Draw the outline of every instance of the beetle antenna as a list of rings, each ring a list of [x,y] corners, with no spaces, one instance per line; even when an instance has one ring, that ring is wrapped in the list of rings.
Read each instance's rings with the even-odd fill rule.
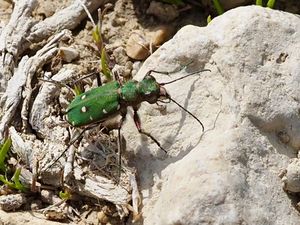
[[[203,69],[205,70],[196,71],[194,72],[181,77],[168,82],[160,83],[159,84],[163,86],[164,85],[172,83],[185,78],[198,73],[202,72],[206,72],[207,71],[211,72],[211,70],[209,69]]]
[[[175,104],[186,112],[190,115],[200,124],[202,128],[202,132],[204,132],[204,126],[202,122],[194,115],[189,111],[186,109],[176,101],[169,96],[167,98],[171,101],[175,103]]]

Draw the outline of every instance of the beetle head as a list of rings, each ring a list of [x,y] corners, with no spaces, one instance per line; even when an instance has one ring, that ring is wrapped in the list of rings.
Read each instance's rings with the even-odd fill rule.
[[[143,101],[146,101],[152,104],[156,103],[160,96],[160,88],[161,86],[159,85],[154,77],[150,75],[147,75],[139,84],[139,93]]]

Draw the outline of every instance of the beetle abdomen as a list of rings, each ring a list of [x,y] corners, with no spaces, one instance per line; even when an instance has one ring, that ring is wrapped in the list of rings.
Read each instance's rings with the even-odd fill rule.
[[[118,82],[114,81],[100,87],[94,88],[90,90],[75,97],[73,101],[68,105],[66,119],[71,125],[76,127],[88,125],[93,123],[102,121],[118,113],[120,108],[119,101],[119,97],[118,90],[120,86]]]

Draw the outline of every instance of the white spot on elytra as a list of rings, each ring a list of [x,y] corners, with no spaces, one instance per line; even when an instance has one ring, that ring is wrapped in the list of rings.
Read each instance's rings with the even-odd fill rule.
[[[148,92],[145,93],[145,95],[150,95],[152,93],[148,91]]]
[[[86,95],[83,95],[81,98],[83,101],[86,97]]]
[[[106,114],[107,114],[107,112],[104,108],[103,110],[103,113]]]
[[[84,105],[81,109],[81,111],[85,113],[87,110],[87,109]]]
[[[72,121],[72,125],[75,126],[75,121]]]
[[[92,122],[93,118],[91,115],[89,118]]]
[[[120,108],[120,104],[118,104],[117,109],[118,111]]]

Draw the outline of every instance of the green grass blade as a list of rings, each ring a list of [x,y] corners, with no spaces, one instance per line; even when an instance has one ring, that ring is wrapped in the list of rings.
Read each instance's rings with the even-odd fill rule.
[[[219,1],[220,0],[213,0],[213,4],[219,16],[220,15],[224,13],[224,10]]]
[[[3,173],[4,172],[6,168],[5,163],[5,159],[10,148],[12,143],[11,138],[6,138],[8,139],[5,139],[4,143],[1,148],[0,151],[0,169]]]
[[[102,72],[106,77],[108,81],[111,81],[112,79],[111,72],[109,68],[107,56],[105,48],[103,48],[101,54],[101,64]]]
[[[25,192],[27,190],[25,186],[21,183],[19,179],[21,171],[21,168],[18,168],[15,172],[11,180],[14,182],[14,188],[21,191]]]
[[[263,4],[262,0],[256,0],[256,5],[263,6]]]
[[[80,86],[75,84],[73,90],[74,91],[76,96],[77,96],[83,93],[83,91],[80,87]]]
[[[209,24],[212,20],[211,15],[208,15],[207,20],[207,24]]]
[[[67,192],[60,191],[59,193],[59,197],[64,200],[68,200],[72,198],[70,197],[72,197],[70,192],[66,191]]]
[[[0,181],[4,184],[8,186],[9,188],[14,189],[14,184],[13,183],[8,181],[5,177],[6,176],[0,175]]]
[[[273,9],[275,5],[276,0],[269,0],[267,4],[267,7]]]
[[[102,50],[103,42],[100,28],[97,24],[96,27],[95,25],[92,31],[92,36],[94,41],[97,46],[97,47],[100,51]]]

